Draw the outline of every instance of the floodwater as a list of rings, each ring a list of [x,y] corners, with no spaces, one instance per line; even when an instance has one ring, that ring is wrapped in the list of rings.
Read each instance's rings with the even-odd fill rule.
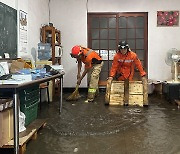
[[[41,112],[38,113],[40,118],[47,118],[47,125],[39,131],[36,140],[31,140],[27,145],[27,149],[25,154],[75,154],[73,153],[82,154],[180,154],[180,111],[176,104],[172,104],[166,101],[164,97],[156,95],[149,96],[149,107],[115,106],[104,106],[104,94],[102,91],[94,103],[85,103],[85,94],[82,94],[82,98],[78,101],[72,102],[63,101],[63,107],[61,115],[58,114],[58,102],[54,102],[49,105],[45,102],[42,106]],[[63,97],[66,98],[69,94],[64,94]]]

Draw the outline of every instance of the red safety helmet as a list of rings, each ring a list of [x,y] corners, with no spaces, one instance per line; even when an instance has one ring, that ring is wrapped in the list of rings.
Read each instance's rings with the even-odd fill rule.
[[[81,48],[79,45],[77,45],[73,47],[71,51],[71,56],[78,56],[80,54]]]

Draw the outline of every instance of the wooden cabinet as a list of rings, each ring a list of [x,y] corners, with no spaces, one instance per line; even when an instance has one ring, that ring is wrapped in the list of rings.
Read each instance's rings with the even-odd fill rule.
[[[55,28],[56,27],[50,26],[43,26],[41,29],[41,42],[44,43],[49,43],[51,44],[52,52],[52,64],[55,65],[53,64],[57,63],[61,64],[61,59],[60,57],[56,57],[55,54],[55,50],[56,46],[59,46],[60,48],[61,42],[61,35],[60,31]]]
[[[41,28],[41,42],[44,43],[49,43],[51,44],[52,58],[52,65],[56,64],[58,64],[56,63],[61,64],[61,58],[60,56],[56,56],[56,51],[57,47],[61,47],[61,33],[59,29],[58,31],[55,27],[46,25]],[[53,80],[52,91],[52,97],[54,98],[55,93],[59,94],[60,90],[58,89],[56,93],[56,90],[55,85],[59,86],[59,82],[55,83],[55,80]]]

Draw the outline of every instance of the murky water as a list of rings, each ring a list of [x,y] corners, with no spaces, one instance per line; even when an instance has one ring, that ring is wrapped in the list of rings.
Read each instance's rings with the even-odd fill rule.
[[[45,105],[42,106],[42,110],[39,114],[39,118],[47,118],[47,125],[38,133],[37,140],[28,142],[26,154],[70,154],[74,153],[83,154],[180,154],[180,111],[175,104],[168,103],[164,98],[156,96],[149,96],[149,107],[143,107],[105,106],[104,103],[104,93],[101,93],[94,103],[84,103],[85,99],[85,96],[76,102],[69,102],[63,101],[63,108],[61,116],[58,113],[58,102],[49,104],[49,106]],[[64,94],[65,99],[69,94]]]

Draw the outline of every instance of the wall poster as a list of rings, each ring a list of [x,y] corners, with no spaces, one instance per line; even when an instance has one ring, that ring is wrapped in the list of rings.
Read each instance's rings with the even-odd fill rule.
[[[157,25],[158,27],[165,26],[169,26],[167,27],[174,26],[179,26],[179,11],[157,11]]]
[[[27,13],[21,10],[19,12],[19,56],[26,54],[27,54],[28,50],[27,52],[28,48],[28,29],[27,25],[28,27],[27,17]]]

